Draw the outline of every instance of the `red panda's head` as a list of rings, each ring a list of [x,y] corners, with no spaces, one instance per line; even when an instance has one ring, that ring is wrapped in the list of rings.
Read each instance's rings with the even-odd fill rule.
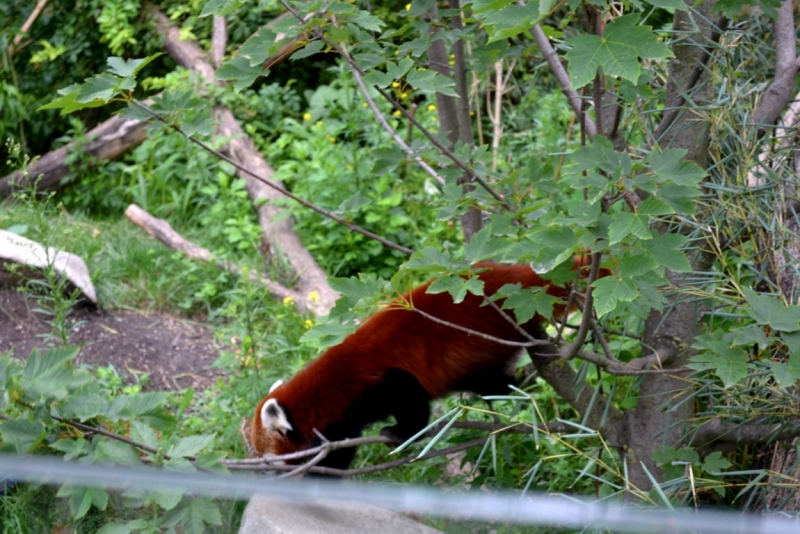
[[[280,401],[279,388],[284,382],[279,379],[270,389],[269,393],[257,406],[255,412],[251,429],[251,443],[257,456],[262,456],[266,454],[279,455],[290,453],[305,447],[299,447],[289,437],[289,433],[295,431],[285,408]]]

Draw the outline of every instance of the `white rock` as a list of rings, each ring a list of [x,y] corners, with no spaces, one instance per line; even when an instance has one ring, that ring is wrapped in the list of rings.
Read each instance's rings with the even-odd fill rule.
[[[441,534],[441,531],[431,528],[402,515],[368,505],[323,501],[312,504],[301,504],[282,502],[263,497],[255,496],[251,500],[245,510],[240,527],[239,534]]]
[[[56,271],[67,278],[71,284],[81,292],[85,298],[96,304],[97,303],[96,294],[86,265],[82,259],[76,255],[51,248],[47,249],[41,244],[5,230],[0,230],[0,286],[16,278],[5,266],[9,264],[15,264],[38,268],[46,268],[51,261]],[[34,273],[28,270],[26,276]]]

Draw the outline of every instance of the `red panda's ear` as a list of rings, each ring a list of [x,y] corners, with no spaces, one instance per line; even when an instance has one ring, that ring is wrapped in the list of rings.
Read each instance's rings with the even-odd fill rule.
[[[294,429],[289,422],[285,412],[276,399],[268,399],[263,405],[261,411],[261,420],[263,428],[268,431],[276,431],[283,434]]]
[[[270,393],[271,393],[280,386],[284,383],[282,379],[279,379],[270,387],[269,392]]]

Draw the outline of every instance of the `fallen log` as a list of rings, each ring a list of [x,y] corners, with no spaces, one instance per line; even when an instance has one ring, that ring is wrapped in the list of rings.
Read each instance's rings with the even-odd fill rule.
[[[125,212],[126,217],[172,250],[180,252],[190,259],[210,263],[219,268],[240,277],[245,276],[245,271],[236,263],[217,260],[210,251],[188,240],[174,230],[167,221],[153,216],[135,204],[130,204]],[[247,276],[251,282],[263,284],[272,296],[285,302],[288,298],[302,312],[312,311],[305,296],[251,270]]]
[[[316,315],[325,315],[332,308],[338,295],[327,284],[327,276],[304,246],[293,229],[292,220],[275,201],[284,197],[281,193],[246,173],[237,170],[237,176],[245,181],[249,197],[256,207],[260,224],[264,230],[269,252],[273,256],[281,255],[287,260],[293,272],[297,275],[296,291],[307,298],[311,295],[316,297],[309,302]],[[218,134],[230,140],[226,149],[237,162],[257,175],[268,180],[275,172],[256,149],[250,137],[245,134],[229,108],[219,105],[214,108]],[[159,31],[165,37],[165,47],[169,55],[180,65],[199,73],[206,83],[217,83],[214,77],[214,68],[206,58],[205,52],[195,42],[180,40],[180,29],[171,25],[168,19],[161,11],[153,10]]]
[[[64,188],[63,180],[71,171],[66,159],[70,151],[78,150],[91,157],[100,160],[113,160],[121,157],[144,141],[147,135],[145,124],[137,120],[118,116],[114,116],[96,126],[86,134],[87,141],[82,140],[74,141],[44,155],[27,168],[25,173],[16,171],[0,179],[0,199],[8,197],[16,190],[33,188],[34,184],[37,191],[55,191]]]

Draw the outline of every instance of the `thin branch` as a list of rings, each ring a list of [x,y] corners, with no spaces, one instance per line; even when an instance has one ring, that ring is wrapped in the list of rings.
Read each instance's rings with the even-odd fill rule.
[[[413,151],[391,126],[378,108],[374,101],[369,94],[367,89],[359,72],[353,69],[352,73],[369,107],[378,121],[407,155],[441,185],[445,185],[445,179],[438,174],[435,170],[417,155]]]
[[[456,156],[449,148],[444,145],[395,99],[380,87],[374,86],[381,96],[385,99],[410,122],[423,133],[436,148],[444,155],[451,160],[469,176],[470,180],[478,183],[509,211],[515,211],[511,205],[482,178]],[[328,39],[319,29],[315,28],[315,33],[346,61],[353,69],[358,71],[362,76],[366,74],[350,55],[336,44]],[[280,0],[282,5],[300,21],[304,20],[286,0]]]
[[[571,359],[578,353],[586,338],[591,323],[593,310],[593,301],[591,284],[597,279],[600,267],[601,253],[593,253],[592,260],[589,276],[587,278],[586,290],[583,305],[583,314],[580,328],[573,343],[568,346],[566,352],[562,354],[565,359]]]
[[[746,424],[724,423],[719,417],[702,423],[693,437],[694,442],[701,445],[706,445],[716,441],[740,445],[745,444],[765,443],[790,439],[800,436],[800,419],[796,419],[787,425],[778,423],[772,424]]]
[[[347,221],[320,207],[282,188],[273,182],[251,171],[237,162],[192,136],[188,135],[178,126],[170,123],[153,111],[139,102],[134,100],[132,104],[142,109],[156,119],[179,133],[214,156],[230,164],[235,168],[306,207],[330,219],[347,228],[377,241],[386,246],[408,255],[413,254],[413,250],[393,242]]]
[[[775,75],[773,81],[763,94],[753,115],[753,121],[758,128],[759,137],[766,132],[767,127],[773,125],[782,111],[790,101],[795,91],[795,80],[800,66],[796,53],[796,33],[793,15],[792,0],[784,0],[778,11],[778,18],[775,23],[776,56]]]
[[[130,204],[125,212],[126,217],[171,249],[180,252],[190,259],[210,263],[218,268],[231,273],[239,277],[243,277],[245,272],[238,264],[228,261],[218,261],[209,250],[187,240],[172,228],[166,220],[156,218],[135,204]],[[264,285],[272,296],[280,300],[291,298],[294,304],[302,311],[312,311],[301,294],[255,272],[251,271],[249,275],[249,280],[254,283],[260,283]]]
[[[573,88],[568,74],[560,61],[557,53],[538,23],[530,30],[532,36],[543,53],[544,57],[560,86],[562,91],[567,98],[570,105],[579,117],[582,113],[582,102],[581,98]],[[585,119],[585,132],[592,141],[596,135],[597,129],[595,124],[588,115]]]
[[[412,308],[413,311],[436,323],[458,330],[465,333],[504,345],[524,348],[536,346],[550,345],[550,342],[545,340],[538,340],[534,339],[526,342],[519,342],[506,340],[499,338],[474,330],[440,319],[425,312],[418,308]]]
[[[22,40],[24,34],[28,33],[33,24],[47,4],[48,0],[38,0],[37,4],[21,27],[19,33],[14,37],[12,45],[8,45],[8,53],[9,57],[13,56],[16,48]]]

